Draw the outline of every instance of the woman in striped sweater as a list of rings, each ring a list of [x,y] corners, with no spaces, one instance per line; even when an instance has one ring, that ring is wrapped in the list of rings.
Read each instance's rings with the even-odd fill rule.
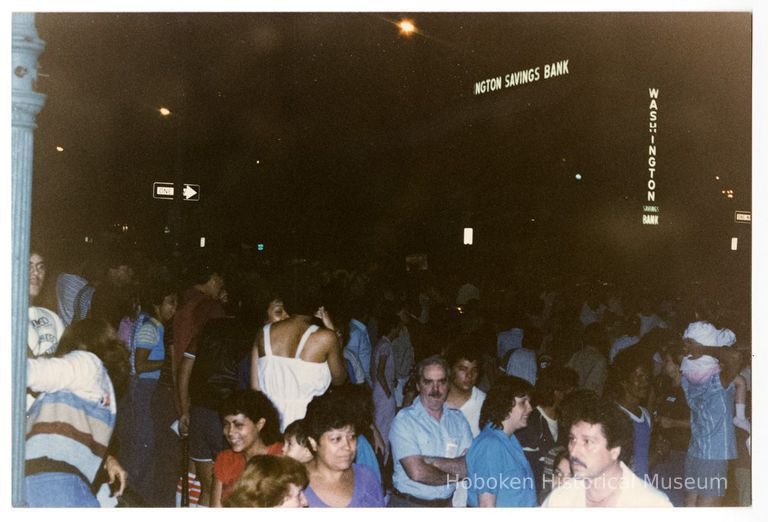
[[[26,486],[27,502],[30,507],[99,507],[91,488],[101,467],[107,470],[111,483],[116,481],[120,493],[125,487],[125,474],[107,452],[114,428],[116,416],[116,396],[127,383],[129,368],[127,350],[117,339],[115,330],[105,320],[87,319],[72,324],[63,334],[54,357],[27,360],[27,384],[30,391],[39,394],[27,413],[26,458]]]

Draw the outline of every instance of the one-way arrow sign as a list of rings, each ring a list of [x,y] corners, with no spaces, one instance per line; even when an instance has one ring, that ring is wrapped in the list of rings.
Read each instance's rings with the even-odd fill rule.
[[[199,193],[200,191],[200,186],[195,184],[184,184],[182,193],[184,201],[199,201],[200,197]]]

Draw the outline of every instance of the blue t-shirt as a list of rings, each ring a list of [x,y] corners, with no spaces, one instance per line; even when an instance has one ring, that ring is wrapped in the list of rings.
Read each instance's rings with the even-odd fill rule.
[[[355,460],[354,462],[365,466],[371,469],[374,473],[379,481],[381,482],[381,473],[374,449],[365,436],[361,435],[357,435],[357,448]]]
[[[149,350],[148,361],[155,362],[165,360],[164,335],[164,327],[160,322],[153,318],[147,318],[139,325],[133,340],[134,349],[145,349]],[[160,369],[154,371],[139,373],[138,377],[144,379],[152,379],[157,380],[160,376]]]
[[[345,507],[354,508],[362,508],[366,507],[381,508],[385,507],[382,487],[381,483],[376,477],[374,473],[368,466],[353,464],[352,467],[354,474],[354,488],[352,497],[349,504]],[[309,507],[330,507],[322,501],[312,489],[310,484],[304,491]]]
[[[490,493],[496,495],[496,507],[533,507],[537,506],[536,486],[532,470],[521,446],[514,434],[509,437],[503,430],[493,427],[489,422],[473,442],[466,456],[468,493],[467,506],[478,507],[480,493]]]

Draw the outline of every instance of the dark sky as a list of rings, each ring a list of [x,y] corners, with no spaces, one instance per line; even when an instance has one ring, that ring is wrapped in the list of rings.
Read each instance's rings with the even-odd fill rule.
[[[619,259],[686,254],[676,270],[684,270],[702,252],[720,248],[728,256],[729,238],[738,232],[747,241],[750,228],[733,223],[733,210],[751,210],[751,15],[744,13],[407,13],[422,32],[407,39],[397,32],[398,13],[130,13],[112,14],[42,13],[37,16],[38,33],[48,43],[41,57],[37,90],[48,95],[36,135],[32,230],[80,238],[116,223],[126,223],[143,238],[161,238],[172,208],[180,210],[189,237],[202,234],[222,244],[234,241],[265,242],[272,251],[318,257],[334,252],[346,260],[363,252],[424,252],[448,258],[461,249],[461,227],[475,226],[476,252],[499,261],[520,255],[589,259],[599,253]],[[659,88],[656,189],[660,223],[657,227],[641,225],[647,180],[650,87]],[[201,185],[201,201],[177,203],[152,199],[152,182],[173,180]],[[539,66],[539,81],[474,95],[475,82]],[[568,59],[568,74],[544,80],[544,64]],[[162,119],[156,109],[164,105],[175,111],[174,119]],[[734,190],[731,201],[721,191]]]

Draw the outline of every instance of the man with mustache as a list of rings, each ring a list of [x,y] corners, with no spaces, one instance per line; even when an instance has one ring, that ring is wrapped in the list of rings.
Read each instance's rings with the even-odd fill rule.
[[[417,386],[418,396],[411,405],[401,410],[394,419],[390,432],[390,436],[394,465],[393,484],[395,488],[388,507],[449,507],[456,484],[466,476],[465,454],[472,441],[470,426],[461,411],[446,406],[448,392],[450,372],[447,362],[441,356],[432,356],[420,362],[417,366],[418,381]]]
[[[666,495],[636,476],[625,463],[631,453],[633,436],[630,421],[615,403],[594,398],[584,400],[572,417],[568,446],[573,477],[552,491],[541,506],[546,507],[673,507]]]

